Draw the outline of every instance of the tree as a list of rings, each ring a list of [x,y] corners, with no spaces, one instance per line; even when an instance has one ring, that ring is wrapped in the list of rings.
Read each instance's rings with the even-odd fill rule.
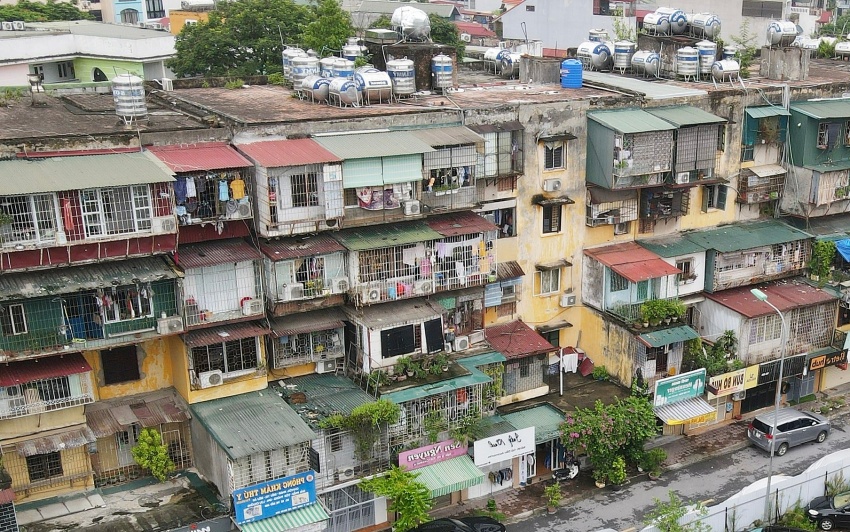
[[[750,30],[749,20],[745,18],[742,22],[740,28],[740,34],[729,37],[738,47],[737,55],[740,66],[740,75],[744,78],[748,78],[750,74],[749,69],[756,55],[756,37]]]
[[[184,27],[175,42],[176,55],[165,63],[179,76],[241,76],[264,75],[282,70],[281,57],[283,43],[297,43],[305,27],[313,20],[314,14],[309,8],[295,4],[293,0],[223,0],[210,15],[208,21]]]
[[[819,29],[818,34],[826,36],[843,36],[850,32],[850,13],[845,13],[840,16],[833,22],[822,25]]]
[[[743,367],[743,363],[737,358],[737,341],[734,331],[728,329],[713,344],[706,347],[700,339],[689,340],[685,345],[685,350],[682,363],[682,368],[684,372],[705,368],[708,377],[719,375]]]
[[[37,2],[33,2],[26,0],[18,0],[18,3],[14,5],[4,5],[0,6],[0,21],[17,21],[34,22],[57,21],[84,20],[93,20],[93,17],[88,13],[80,10],[75,6],[66,2],[58,2],[55,0],[49,0],[45,3]]]
[[[447,19],[433,14],[429,15],[431,30],[431,41],[456,48],[457,60],[460,61],[464,56],[466,44],[460,39],[460,35],[457,27],[454,23]]]
[[[419,474],[408,471],[405,467],[393,466],[389,472],[382,476],[364,480],[359,486],[362,490],[374,493],[377,495],[387,497],[391,502],[388,509],[398,513],[398,518],[393,525],[393,530],[400,532],[406,532],[430,520],[428,513],[432,505],[430,492],[426,486],[417,480]]]
[[[175,465],[169,456],[167,448],[162,441],[160,433],[156,429],[150,428],[146,428],[141,431],[139,436],[137,445],[132,448],[131,453],[135,461],[144,469],[148,471],[156,478],[160,481],[164,481],[169,473],[175,471]]]
[[[683,502],[671,489],[668,493],[669,501],[663,501],[657,498],[654,498],[655,507],[646,515],[645,522],[646,526],[653,526],[662,532],[709,532],[712,530],[709,525],[700,520],[696,520],[686,524],[680,524],[680,519],[690,512],[690,508],[686,507]],[[706,508],[702,505],[698,504],[695,509],[699,516],[704,516],[707,512]]]
[[[349,13],[341,9],[339,2],[335,0],[321,0],[315,10],[315,19],[307,25],[302,36],[301,41],[305,47],[310,48],[318,52],[320,57],[324,57],[326,52],[340,50],[349,36],[353,35],[354,31]]]

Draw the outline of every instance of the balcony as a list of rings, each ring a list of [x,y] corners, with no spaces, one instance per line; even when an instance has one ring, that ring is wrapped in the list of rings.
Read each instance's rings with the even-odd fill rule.
[[[739,181],[738,202],[752,204],[776,200],[782,195],[785,183],[786,172],[783,167],[776,165],[765,165],[742,169]]]
[[[3,397],[0,397],[0,419],[11,419],[58,410],[93,403],[94,399],[93,386],[90,369],[86,372],[36,380],[4,387]],[[17,364],[32,364],[28,360]],[[49,359],[41,364],[50,364]]]

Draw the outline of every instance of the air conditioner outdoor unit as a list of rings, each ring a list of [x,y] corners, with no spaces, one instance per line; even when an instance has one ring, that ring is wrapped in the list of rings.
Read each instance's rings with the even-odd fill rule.
[[[746,390],[743,391],[737,392],[736,392],[731,395],[732,400],[735,401],[740,401],[745,399],[746,397]]]
[[[404,216],[410,216],[419,215],[421,212],[421,203],[417,200],[410,200],[404,202]]]
[[[262,300],[258,299],[248,299],[242,302],[242,311],[243,315],[247,316],[251,315],[260,314],[263,312],[263,304]]]
[[[12,22],[8,21],[3,21],[2,24],[2,30],[7,31],[11,31],[13,30],[13,26]]]
[[[462,351],[468,349],[470,345],[470,341],[468,336],[457,336],[454,341],[454,352]]]
[[[622,222],[614,224],[614,234],[616,235],[620,235],[628,233],[629,229],[628,224],[628,222]]]
[[[348,292],[350,288],[350,284],[348,278],[342,277],[340,278],[336,278],[332,280],[332,292],[336,294]]]
[[[477,330],[472,332],[468,335],[469,343],[473,345],[483,342],[485,339],[485,335],[483,330]]]
[[[184,328],[183,321],[180,316],[173,316],[158,319],[156,329],[158,334],[163,335],[174,334],[182,332]]]
[[[561,295],[559,303],[560,307],[565,308],[574,306],[576,303],[576,295],[569,293],[565,293]]]
[[[281,291],[283,301],[295,300],[304,298],[304,288],[303,283],[294,283],[290,284],[281,286]]]
[[[231,218],[247,218],[252,216],[252,209],[250,203],[239,203],[235,212],[231,216]]]
[[[686,184],[689,182],[690,178],[690,173],[688,172],[679,172],[677,175],[676,179],[676,183],[679,184]]]
[[[173,84],[173,80],[169,78],[162,78],[161,83],[162,87],[164,91],[173,91],[174,89]]]
[[[331,373],[336,371],[336,360],[324,360],[316,363],[316,367],[315,369],[316,373],[322,374],[327,373]]]
[[[20,31],[26,30],[25,29],[25,22],[23,21],[14,21],[12,22],[13,30]]]
[[[434,290],[433,280],[418,280],[414,282],[414,294],[422,295],[425,294],[431,294]]]
[[[468,43],[472,41],[472,37],[470,34],[466,33],[462,33],[461,35],[460,33],[460,39],[464,42],[468,42]]]
[[[344,481],[352,479],[355,477],[355,472],[353,467],[344,467],[346,468],[341,468],[337,470],[337,474],[340,481]]]
[[[218,386],[223,384],[223,373],[219,370],[212,370],[214,371],[202,372],[199,375],[200,387],[203,389]]]
[[[164,29],[161,23],[147,23],[146,26],[149,29],[160,30]]]
[[[543,185],[544,191],[548,192],[552,192],[559,191],[562,186],[562,181],[559,179],[545,179]]]
[[[174,216],[164,216],[162,217],[157,217],[152,219],[151,228],[154,234],[170,233],[176,231],[177,223]]]
[[[372,303],[379,302],[381,298],[381,291],[379,287],[367,285],[363,287],[361,295],[361,303]]]

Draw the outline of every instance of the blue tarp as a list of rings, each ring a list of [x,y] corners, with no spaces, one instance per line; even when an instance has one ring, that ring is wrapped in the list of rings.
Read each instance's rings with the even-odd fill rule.
[[[835,241],[836,248],[841,255],[846,261],[850,261],[850,239],[841,240]]]

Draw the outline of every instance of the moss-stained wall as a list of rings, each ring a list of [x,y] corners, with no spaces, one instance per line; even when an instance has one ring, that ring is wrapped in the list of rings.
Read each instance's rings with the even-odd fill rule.
[[[102,359],[99,351],[85,351],[84,356],[92,368],[98,395],[100,400],[122,397],[158,390],[172,386],[172,369],[168,338],[158,338],[153,340],[139,343],[136,347],[137,360],[139,365],[140,380],[107,385],[104,379]]]

